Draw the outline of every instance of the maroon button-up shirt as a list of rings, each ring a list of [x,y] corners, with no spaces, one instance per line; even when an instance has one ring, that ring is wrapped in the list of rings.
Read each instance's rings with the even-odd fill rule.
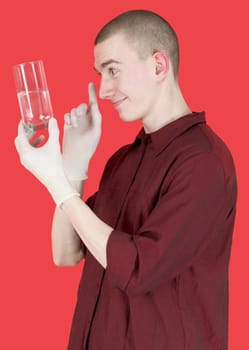
[[[134,143],[123,147],[112,156],[105,167],[98,192],[87,201],[92,210],[105,222],[114,228],[107,245],[107,267],[105,271],[88,250],[81,281],[79,286],[77,304],[73,320],[68,350],[80,350],[85,349],[94,350],[226,350],[228,334],[228,270],[236,206],[237,189],[235,169],[231,155],[227,147],[205,122],[205,113],[201,112],[187,115],[150,134],[145,134],[143,128],[139,133]]]

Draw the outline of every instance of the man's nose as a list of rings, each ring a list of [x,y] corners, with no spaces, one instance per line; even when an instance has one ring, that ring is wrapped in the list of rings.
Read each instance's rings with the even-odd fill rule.
[[[103,76],[100,83],[99,96],[102,99],[112,99],[112,97],[114,93],[114,86],[113,82],[109,79],[104,77]]]

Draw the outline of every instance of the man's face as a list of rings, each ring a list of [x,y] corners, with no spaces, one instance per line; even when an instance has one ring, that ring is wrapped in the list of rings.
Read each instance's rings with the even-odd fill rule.
[[[154,64],[152,55],[145,60],[140,59],[134,47],[130,45],[122,34],[118,34],[96,45],[94,49],[95,63],[94,68],[100,73],[101,77],[100,89],[99,94],[100,98],[110,100],[119,113],[121,118],[125,121],[143,120],[153,113],[153,109],[155,102],[156,93],[154,75]]]

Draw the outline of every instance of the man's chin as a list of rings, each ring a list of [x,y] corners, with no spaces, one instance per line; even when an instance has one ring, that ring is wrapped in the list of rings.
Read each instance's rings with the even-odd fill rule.
[[[133,117],[130,115],[124,114],[126,113],[119,112],[119,116],[122,121],[127,122],[132,122],[137,120],[137,118],[133,116]]]

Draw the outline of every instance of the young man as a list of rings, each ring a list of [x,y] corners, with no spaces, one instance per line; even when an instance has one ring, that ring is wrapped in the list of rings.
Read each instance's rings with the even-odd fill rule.
[[[52,229],[54,262],[59,265],[73,265],[86,258],[68,345],[68,350],[136,350],[202,350],[227,349],[228,307],[228,269],[236,206],[237,189],[234,165],[229,151],[222,141],[205,122],[205,112],[191,112],[184,99],[178,84],[179,49],[176,34],[169,24],[155,13],[140,10],[125,12],[106,25],[97,36],[95,44],[95,70],[101,75],[100,97],[111,101],[124,121],[141,120],[143,126],[133,143],[123,147],[112,156],[106,165],[98,191],[85,203],[81,200],[88,164],[98,144],[101,131],[101,119],[93,84],[89,85],[90,105],[82,104],[65,115],[65,123],[62,156],[58,139],[59,131],[54,118],[49,123],[49,140],[42,148],[30,147],[21,122],[16,144],[22,164],[34,174],[47,188],[57,204]]]

